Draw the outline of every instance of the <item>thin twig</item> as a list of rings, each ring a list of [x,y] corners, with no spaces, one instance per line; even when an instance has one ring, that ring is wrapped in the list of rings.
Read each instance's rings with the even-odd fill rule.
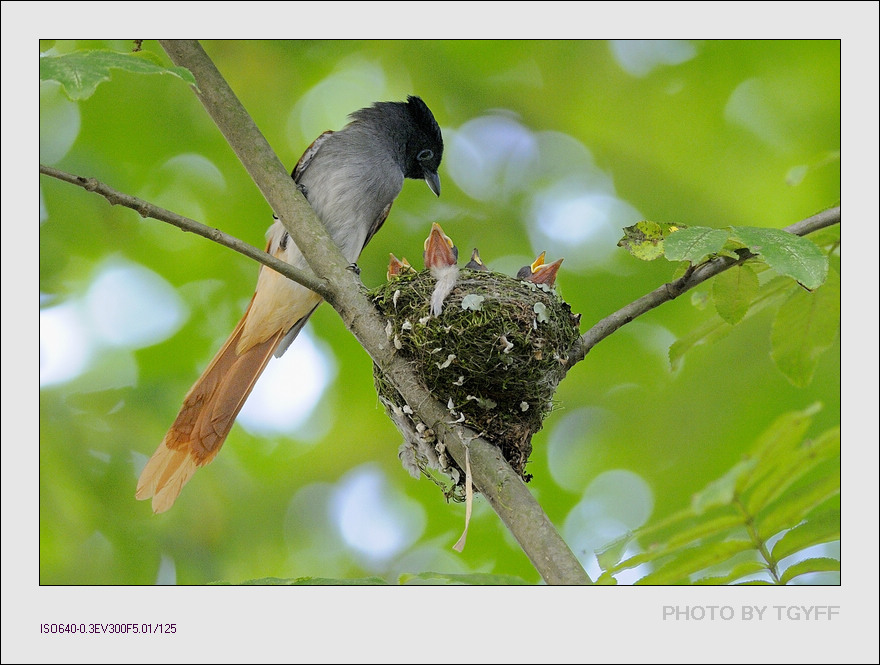
[[[175,226],[186,232],[191,232],[229,248],[263,264],[296,282],[322,295],[327,292],[327,283],[311,275],[229,234],[117,190],[95,179],[75,175],[41,164],[40,173],[81,187],[86,190],[101,195],[112,205],[118,205],[135,210],[141,217],[155,219]]]
[[[570,367],[583,360],[587,354],[596,344],[639,316],[661,305],[674,299],[703,282],[736,265],[754,256],[747,252],[739,259],[728,257],[714,257],[688,271],[683,277],[675,281],[661,286],[602,319],[585,332],[574,345],[569,355],[571,360]],[[806,235],[820,229],[840,223],[840,205],[819,213],[789,226],[783,229],[799,236]]]

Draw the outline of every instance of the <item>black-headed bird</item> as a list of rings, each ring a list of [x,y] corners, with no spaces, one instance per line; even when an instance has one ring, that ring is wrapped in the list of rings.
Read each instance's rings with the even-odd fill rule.
[[[428,106],[419,97],[411,96],[404,102],[380,102],[351,114],[351,120],[342,130],[325,132],[312,143],[294,168],[291,176],[347,260],[352,264],[383,223],[406,178],[424,179],[433,193],[440,195],[440,182],[437,172],[443,152],[442,132]],[[234,331],[184,398],[180,412],[138,480],[136,499],[151,499],[154,513],[168,510],[195,471],[215,458],[248,396],[272,355],[281,356],[322,300],[320,295],[266,267],[261,267],[254,296]],[[307,268],[307,262],[278,220],[267,230],[268,253],[298,268]],[[307,376],[291,377],[291,381],[309,381]]]

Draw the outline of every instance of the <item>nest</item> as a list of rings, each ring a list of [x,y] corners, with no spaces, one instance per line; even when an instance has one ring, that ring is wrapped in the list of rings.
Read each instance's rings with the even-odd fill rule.
[[[581,316],[572,314],[570,306],[549,289],[498,273],[463,270],[439,317],[429,316],[430,301],[435,282],[428,271],[403,274],[370,292],[371,299],[387,320],[386,332],[399,354],[410,362],[434,396],[450,409],[450,421],[464,424],[498,447],[513,469],[527,482],[533,477],[524,471],[532,450],[531,439],[553,407],[553,394],[569,367],[568,351],[579,336],[578,323]],[[447,499],[463,500],[464,473],[438,446],[429,427],[418,421],[397,391],[374,366],[375,383],[380,399],[406,439],[400,450],[401,462],[416,477],[423,473],[443,487]]]

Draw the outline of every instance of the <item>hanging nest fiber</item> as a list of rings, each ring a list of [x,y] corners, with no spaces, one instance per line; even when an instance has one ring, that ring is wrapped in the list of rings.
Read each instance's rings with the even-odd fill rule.
[[[494,272],[462,270],[455,288],[446,299],[440,317],[430,316],[430,299],[436,282],[428,271],[404,273],[370,292],[371,299],[387,320],[386,332],[399,354],[410,362],[434,396],[450,409],[450,422],[461,422],[498,447],[511,466],[527,483],[532,477],[524,471],[532,449],[531,440],[552,408],[552,397],[569,367],[568,351],[579,336],[579,317],[553,290]],[[428,424],[419,422],[391,383],[374,366],[374,378],[380,399],[406,439],[399,453],[404,466],[416,477],[423,473],[442,486],[448,499],[463,500],[465,474],[437,445]],[[437,471],[449,477],[446,481]]]

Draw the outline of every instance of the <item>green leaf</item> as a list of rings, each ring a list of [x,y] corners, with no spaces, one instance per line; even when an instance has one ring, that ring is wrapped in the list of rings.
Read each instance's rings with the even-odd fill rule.
[[[633,535],[631,532],[613,541],[600,550],[596,551],[596,555],[599,566],[602,571],[608,571],[621,561],[627,547],[633,540]]]
[[[769,509],[766,515],[759,517],[757,528],[759,536],[764,541],[784,529],[794,527],[808,514],[824,501],[840,492],[840,475],[837,473],[820,478],[817,482],[799,488],[787,494],[774,506]]]
[[[399,577],[399,584],[405,584],[412,580],[428,580],[443,584],[470,585],[528,585],[529,583],[521,578],[515,576],[486,574],[482,573],[466,574],[426,572],[415,574],[404,573]]]
[[[817,230],[809,235],[809,240],[821,248],[829,250],[841,244],[840,225],[835,223],[834,225]]]
[[[689,227],[672,232],[664,242],[665,256],[669,261],[688,261],[692,263],[698,263],[708,256],[719,252],[724,246],[729,236],[729,232],[724,229],[716,229],[705,227]]]
[[[801,411],[789,412],[778,416],[772,424],[762,432],[750,450],[749,456],[758,462],[751,473],[743,477],[737,489],[743,492],[757,480],[772,473],[778,473],[780,468],[786,468],[790,462],[789,458],[801,443],[812,421],[812,416],[822,409],[820,404],[814,404]],[[755,501],[751,501],[747,508],[750,514],[757,512],[758,506]],[[761,500],[759,505],[764,505],[765,500]]]
[[[645,221],[641,221],[634,225],[624,228],[624,237],[618,242],[618,246],[622,247],[635,257],[647,261],[653,260],[663,255],[663,238],[683,227],[670,224]]]
[[[669,350],[669,357],[671,369],[675,371],[680,365],[685,354],[697,346],[714,343],[727,336],[733,328],[719,316],[714,316],[672,344]],[[777,277],[762,286],[758,296],[753,302],[746,314],[746,318],[753,316],[774,303],[784,294],[791,290],[791,283],[787,278]],[[760,272],[760,265],[752,267],[756,272]]]
[[[617,580],[610,573],[606,571],[599,576],[595,582],[596,585],[617,585]]]
[[[703,539],[720,536],[732,529],[743,526],[745,521],[742,515],[738,514],[726,515],[706,521],[700,521],[695,526],[675,534],[667,543],[667,547],[670,551],[696,542]]]
[[[774,501],[796,482],[811,472],[819,465],[831,458],[840,455],[840,428],[836,427],[825,432],[815,440],[806,441],[785,459],[780,459],[778,464],[771,467],[749,487],[746,499],[746,508],[749,514],[755,515]]]
[[[171,74],[194,86],[196,81],[190,71],[182,67],[166,67],[155,54],[143,51],[135,53],[124,53],[105,50],[92,51],[78,51],[62,55],[40,57],[39,69],[41,81],[53,80],[60,82],[69,99],[76,101],[88,98],[93,94],[100,83],[110,80],[112,69],[120,69],[137,74]]]
[[[676,371],[680,366],[685,355],[695,347],[715,342],[727,336],[732,329],[730,325],[721,319],[714,316],[686,335],[675,341],[669,348],[669,359],[671,371]]]
[[[812,293],[798,289],[780,308],[772,327],[771,338],[772,348],[771,355],[777,367],[793,385],[805,388],[811,382],[821,355],[833,344],[840,328],[840,286],[839,277],[835,271],[831,271],[825,284]]]
[[[774,546],[771,555],[778,562],[790,555],[812,546],[840,539],[840,510],[832,510],[812,518],[787,532]]]
[[[649,534],[656,531],[661,525],[665,530],[674,529],[674,535],[665,543],[655,546],[648,547],[646,551],[635,555],[614,565],[609,571],[615,573],[668,556],[708,538],[722,538],[732,529],[743,526],[744,518],[740,515],[725,515],[705,521],[699,521],[694,525],[685,527],[682,523],[682,517],[686,517],[688,522],[693,522],[693,515],[688,511],[670,522],[666,521],[635,533],[643,542]]]
[[[693,496],[691,502],[691,510],[697,515],[704,513],[707,509],[719,505],[729,505],[733,500],[738,485],[741,478],[750,472],[757,463],[757,459],[751,458],[738,463],[723,476],[707,485],[704,489]]]
[[[821,557],[803,560],[787,568],[779,580],[784,584],[801,575],[819,572],[829,572],[840,571],[840,561],[830,558]]]
[[[825,281],[828,271],[828,261],[826,255],[810,240],[779,229],[748,227],[731,227],[733,236],[747,246],[751,252],[757,254],[778,273],[793,278],[809,290],[817,288]]]
[[[723,585],[732,583],[743,577],[767,571],[767,564],[761,561],[748,561],[735,566],[727,575],[700,578],[693,583],[700,585]]]
[[[753,543],[748,540],[730,540],[721,542],[710,543],[685,550],[673,560],[638,581],[637,584],[673,584],[687,582],[688,576],[701,570],[720,563],[741,552],[754,549]]]
[[[387,585],[388,583],[382,578],[376,577],[341,579],[313,577],[289,578],[291,579],[268,577],[245,581],[240,584],[245,585],[317,585],[324,586],[347,585]]]
[[[758,292],[759,282],[756,272],[749,265],[739,265],[725,271],[716,276],[713,282],[713,294],[716,310],[720,317],[728,323],[735,324],[739,322],[747,312]]]

